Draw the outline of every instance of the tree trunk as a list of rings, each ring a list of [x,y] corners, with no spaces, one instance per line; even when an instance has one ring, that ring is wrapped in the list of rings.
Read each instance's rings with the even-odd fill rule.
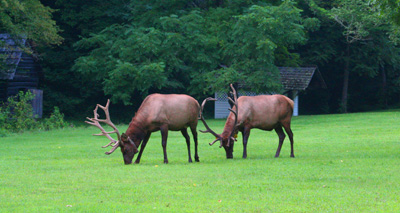
[[[341,112],[345,113],[349,112],[347,111],[348,93],[349,75],[350,70],[349,69],[350,51],[350,45],[351,44],[347,43],[346,52],[346,57],[344,71],[343,87],[342,92],[341,108]]]
[[[384,65],[381,66],[382,80],[382,89],[381,87],[382,93],[382,100],[381,98],[383,105],[383,106],[386,110],[388,108],[387,93],[387,78],[385,70]]]

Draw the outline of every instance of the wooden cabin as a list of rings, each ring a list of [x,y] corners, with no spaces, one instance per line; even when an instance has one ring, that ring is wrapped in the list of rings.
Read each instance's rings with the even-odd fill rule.
[[[284,90],[283,94],[291,98],[294,102],[294,109],[293,116],[299,116],[299,110],[298,106],[299,102],[299,92],[305,90],[310,87],[327,88],[325,82],[322,77],[321,73],[319,71],[317,66],[311,66],[309,67],[278,67],[281,76],[281,80],[282,86]],[[230,111],[227,109],[231,107],[230,106],[228,101],[228,97],[227,93],[223,92],[216,92],[214,97],[218,100],[215,101],[214,118],[224,118],[228,117]],[[251,91],[242,91],[238,90],[238,96],[251,96],[262,95]],[[241,87],[239,84],[239,89]]]
[[[3,42],[0,46],[0,62],[1,60],[0,69],[0,103],[6,101],[8,97],[17,95],[21,91],[27,92],[29,90],[36,95],[32,103],[33,104],[34,112],[39,118],[42,117],[42,90],[38,90],[39,81],[42,76],[41,68],[34,56],[23,51],[20,47],[30,47],[26,39],[14,39],[8,34],[0,34],[0,42]]]

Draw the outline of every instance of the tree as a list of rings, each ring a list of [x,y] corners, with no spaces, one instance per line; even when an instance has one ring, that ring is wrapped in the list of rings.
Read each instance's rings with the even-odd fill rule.
[[[341,102],[341,111],[346,113],[348,110],[348,98],[349,78],[351,70],[357,70],[357,64],[350,64],[354,57],[351,53],[352,46],[360,42],[366,42],[374,39],[373,33],[374,31],[385,32],[390,32],[391,28],[386,23],[384,19],[373,6],[369,1],[359,0],[356,1],[352,0],[342,0],[337,2],[337,5],[329,10],[319,7],[312,0],[310,6],[317,12],[328,17],[339,25],[342,29],[345,45],[345,49],[343,82]]]
[[[87,55],[91,49],[75,49],[74,44],[83,38],[98,33],[107,27],[115,23],[125,23],[130,16],[127,14],[128,0],[111,0],[107,1],[95,0],[82,1],[78,0],[40,0],[43,4],[54,9],[54,18],[61,29],[60,35],[64,38],[64,42],[60,45],[54,48],[46,48],[40,49],[42,56],[41,66],[43,67],[44,79],[43,89],[45,90],[46,97],[44,100],[44,107],[45,113],[50,113],[49,109],[53,109],[54,106],[58,106],[63,113],[68,116],[81,116],[76,112],[90,112],[92,109],[91,103],[107,99],[101,89],[97,89],[98,82],[85,78],[79,73],[72,70],[72,67],[76,59],[83,55]]]
[[[52,17],[54,10],[41,4],[39,0],[2,0],[0,3],[0,32],[7,33],[18,39],[18,38],[22,38],[30,40],[36,45],[42,46],[57,45],[61,43],[62,39],[58,33],[60,31]],[[0,43],[0,47],[2,47],[6,44],[4,43]],[[27,49],[29,52],[31,49]]]
[[[385,16],[390,18],[391,21],[397,25],[400,25],[400,0],[374,0],[370,1],[372,4],[377,6],[381,12],[385,14]]]
[[[214,91],[225,87],[231,82],[239,82],[249,86],[254,92],[279,91],[281,85],[279,72],[276,65],[298,65],[297,54],[289,52],[297,45],[304,44],[306,40],[304,22],[300,14],[301,10],[295,7],[294,3],[290,1],[286,1],[277,6],[265,5],[253,5],[243,14],[232,17],[236,23],[232,24],[226,34],[230,36],[221,42],[221,56],[224,66],[214,70],[206,74],[206,82],[210,85],[215,86]],[[277,61],[275,56],[278,52],[282,54],[281,58],[286,60]]]
[[[280,87],[279,73],[275,65],[276,62],[284,64],[291,63],[295,65],[299,55],[290,52],[296,45],[304,44],[306,40],[304,22],[301,16],[301,10],[297,9],[294,2],[286,1],[276,6],[264,3],[258,5],[254,3],[248,4],[244,1],[226,2],[221,5],[213,3],[192,4],[185,2],[176,2],[170,7],[158,1],[145,2],[138,2],[132,3],[132,14],[135,14],[129,24],[115,24],[98,33],[82,40],[76,44],[76,48],[92,50],[87,56],[80,57],[76,62],[74,69],[90,79],[102,82],[101,86],[104,93],[111,96],[114,101],[120,100],[127,104],[132,103],[132,95],[138,92],[144,96],[151,92],[170,92],[189,91],[193,96],[225,89],[229,83],[243,81],[255,91],[277,91]],[[275,52],[279,52],[284,60],[276,61]],[[236,7],[237,2],[241,2],[240,7]],[[241,8],[246,3],[246,9]]]

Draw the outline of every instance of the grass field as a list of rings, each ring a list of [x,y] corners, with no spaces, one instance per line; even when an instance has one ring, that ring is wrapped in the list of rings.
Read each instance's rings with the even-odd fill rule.
[[[183,138],[179,132],[170,132],[167,149],[170,164],[164,165],[161,143],[160,133],[153,134],[145,150],[139,165],[124,165],[122,155],[119,150],[109,156],[103,153],[109,150],[100,148],[108,142],[106,138],[90,136],[100,130],[93,127],[81,127],[45,132],[35,132],[1,138],[0,155],[0,212],[7,212],[160,212],[358,212],[400,212],[400,111],[331,115],[305,116],[295,117],[292,122],[295,144],[295,158],[290,158],[290,144],[288,138],[284,142],[280,158],[273,158],[279,141],[276,133],[253,130],[250,136],[248,147],[248,159],[242,159],[241,135],[235,146],[234,160],[226,160],[224,149],[219,149],[217,144],[211,147],[207,144],[214,139],[210,134],[199,134],[199,163],[188,164],[186,145]],[[208,120],[210,126],[218,132],[222,131],[224,120]],[[120,131],[125,131],[127,125],[120,125]],[[201,123],[198,129],[204,129]]]

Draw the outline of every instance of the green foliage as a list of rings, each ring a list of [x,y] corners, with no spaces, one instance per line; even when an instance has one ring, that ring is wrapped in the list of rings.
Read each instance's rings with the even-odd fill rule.
[[[46,130],[50,130],[64,128],[69,126],[69,123],[64,120],[64,115],[60,112],[58,107],[54,107],[54,111],[51,114],[49,118],[45,118],[42,122],[41,127],[42,128]]]
[[[201,29],[195,29],[197,25],[204,25],[204,21],[198,12],[193,12],[180,17],[173,15],[160,19],[161,22],[158,28],[152,28],[136,27],[132,25],[114,25],[107,28],[97,35],[82,40],[75,45],[79,49],[93,49],[88,56],[80,57],[76,62],[74,69],[83,74],[86,78],[103,82],[103,89],[105,94],[111,95],[113,100],[121,100],[126,104],[130,104],[133,95],[137,90],[141,93],[143,97],[147,95],[151,89],[159,89],[166,88],[178,89],[188,85],[188,81],[191,73],[195,70],[202,69],[208,64],[215,64],[216,63],[212,56],[206,54],[206,50],[212,48],[213,42],[206,39]]]
[[[5,32],[15,36],[24,36],[25,38],[33,40],[37,45],[46,45],[61,44],[62,38],[58,35],[59,29],[54,20],[52,20],[52,12],[55,12],[51,8],[43,6],[39,0],[2,0],[0,3],[0,32]]]
[[[277,6],[273,6],[264,4],[254,5],[248,3],[245,11],[235,8],[211,7],[207,10],[188,7],[184,10],[178,10],[180,7],[171,7],[168,15],[162,15],[166,12],[155,13],[160,9],[159,1],[145,4],[154,6],[143,9],[141,3],[134,6],[135,18],[141,14],[141,19],[133,19],[131,24],[114,24],[95,34],[76,43],[75,47],[79,50],[89,50],[89,55],[78,58],[73,68],[88,79],[104,82],[101,89],[115,101],[120,100],[127,104],[131,104],[133,95],[137,92],[145,96],[151,91],[162,91],[166,89],[176,92],[189,90],[192,95],[197,95],[227,89],[226,85],[233,82],[243,82],[257,92],[276,91],[280,89],[279,73],[275,65],[275,59],[286,65],[297,65],[299,60],[298,54],[290,52],[298,45],[303,44],[306,40],[303,23],[307,23],[307,27],[312,28],[317,25],[315,19],[302,19],[301,12],[292,1],[285,1]],[[189,6],[182,2],[174,2],[178,4]],[[279,58],[274,57],[279,50]]]
[[[385,16],[389,17],[391,21],[393,21],[396,25],[400,25],[400,1],[398,0],[372,0],[371,2],[372,4],[377,6]]]
[[[199,1],[126,0],[94,1],[62,0],[41,0],[42,3],[55,9],[54,17],[62,30],[61,34],[65,39],[64,43],[56,49],[43,49],[46,99],[44,105],[47,114],[56,105],[68,116],[81,116],[92,109],[93,104],[111,98],[113,103],[129,105],[129,112],[134,111],[146,95],[152,93],[184,93],[189,94],[200,100],[216,91],[227,90],[229,83],[236,82],[245,83],[252,91],[280,91],[280,77],[276,66],[300,66],[317,65],[329,88],[325,92],[330,98],[322,106],[329,105],[329,112],[337,112],[343,83],[343,72],[346,61],[350,63],[349,111],[360,109],[359,104],[367,104],[379,108],[375,103],[379,103],[385,95],[369,95],[386,93],[390,104],[396,104],[399,100],[399,76],[397,70],[400,63],[397,56],[398,27],[392,24],[389,11],[396,12],[396,8],[389,8],[398,1],[335,0],[331,1],[318,0],[298,1],[265,0]],[[362,39],[351,44],[349,55],[345,55],[347,42],[346,36]],[[381,77],[383,70],[387,75],[387,92],[377,86],[384,83]],[[374,97],[374,101],[364,102],[366,97]],[[372,83],[363,85],[364,80]],[[313,95],[306,91],[303,95]],[[355,20],[352,24],[347,20]]]
[[[1,126],[3,131],[18,132],[22,132],[26,130],[30,130],[37,127],[37,123],[34,117],[33,112],[32,106],[30,103],[34,96],[29,91],[25,93],[20,91],[18,95],[14,97],[9,97],[4,105],[0,109],[1,114],[0,121]]]
[[[9,133],[23,133],[21,132],[37,129],[43,129],[48,130],[67,127],[69,125],[64,119],[64,115],[60,113],[59,109],[55,107],[53,112],[50,117],[45,119],[41,122],[36,119],[33,113],[31,102],[34,97],[34,95],[29,91],[25,93],[20,91],[18,95],[8,98],[6,103],[2,104],[0,108],[0,135],[1,137],[5,136]]]
[[[375,78],[379,74],[383,72],[393,72],[399,65],[398,48],[396,44],[400,37],[396,32],[397,27],[387,21],[388,17],[380,12],[370,1],[361,0],[357,1],[349,0],[340,0],[330,4],[325,2],[319,1],[317,5],[314,1],[310,1],[310,8],[323,22],[324,27],[322,32],[319,32],[318,38],[310,40],[310,44],[309,59],[318,61],[322,64],[329,63],[335,63],[335,66],[343,67],[341,70],[333,68],[327,68],[334,71],[332,79],[336,78],[334,85],[334,90],[342,90],[341,104],[337,107],[342,111],[347,112],[347,96],[349,96],[353,110],[360,110],[359,104],[366,104],[366,94],[375,93],[379,90],[384,90],[382,85],[380,89],[372,85],[381,84],[385,84],[386,79]],[[375,79],[370,88],[366,89],[364,84],[359,84],[362,80],[361,76],[367,76]],[[356,90],[364,90],[364,97],[359,97],[355,96],[351,99],[352,93],[360,93]],[[385,99],[387,91],[379,91],[382,95],[375,97],[378,99]],[[336,79],[342,75],[360,79],[353,81],[345,76],[343,79]],[[349,91],[346,87],[340,88],[340,85],[346,85],[348,81],[349,85]],[[327,35],[325,40],[321,35]],[[374,60],[370,60],[373,55]],[[358,100],[360,98],[365,100]]]

